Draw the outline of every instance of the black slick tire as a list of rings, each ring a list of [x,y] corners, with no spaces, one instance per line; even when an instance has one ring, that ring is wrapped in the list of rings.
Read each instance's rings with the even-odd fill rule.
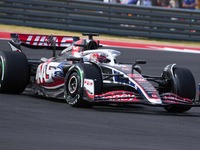
[[[95,65],[89,64],[80,63],[73,66],[72,67],[68,73],[67,73],[65,81],[65,92],[67,103],[74,107],[90,108],[94,105],[93,104],[90,100],[89,102],[85,96],[84,98],[84,92],[83,83],[85,78],[91,79],[95,81],[94,82],[95,94],[99,94],[101,93],[102,85],[102,76],[100,71]],[[81,71],[79,70],[80,68],[81,70]]]
[[[26,57],[23,53],[10,51],[0,51],[0,93],[5,93],[18,94],[23,92],[29,82],[29,65]]]
[[[174,70],[174,79],[175,79],[173,83],[172,82],[174,89],[173,87],[172,92],[180,96],[181,97],[186,98],[190,98],[188,99],[194,100],[196,96],[196,87],[195,80],[191,72],[186,68],[175,67]],[[184,112],[189,110],[192,108],[189,106],[179,106],[173,105],[171,106],[167,106],[163,107],[166,108],[164,109],[170,112]]]

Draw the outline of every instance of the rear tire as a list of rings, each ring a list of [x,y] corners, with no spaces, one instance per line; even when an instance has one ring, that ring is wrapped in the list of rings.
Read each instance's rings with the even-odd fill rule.
[[[17,94],[22,93],[28,84],[29,82],[29,65],[26,57],[23,53],[10,51],[0,51],[0,93],[8,93]]]
[[[190,98],[188,99],[194,100],[196,96],[196,87],[195,80],[191,72],[187,68],[183,68],[175,67],[174,70],[174,82],[172,82],[172,93],[174,93],[180,96],[181,97],[186,98]],[[167,106],[163,107],[166,108],[164,109],[170,112],[184,112],[189,110],[192,108],[189,106],[177,106],[171,105],[173,106]]]

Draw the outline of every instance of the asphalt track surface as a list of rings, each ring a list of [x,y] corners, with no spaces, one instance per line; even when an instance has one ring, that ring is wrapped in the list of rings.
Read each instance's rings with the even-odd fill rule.
[[[193,108],[189,111],[185,113],[172,113],[166,112],[163,108],[138,105],[122,106],[124,107],[114,106],[95,106],[91,109],[72,108],[65,101],[52,99],[45,99],[31,96],[25,93],[18,95],[0,94],[0,149],[3,150],[196,150],[200,148],[199,143],[200,131],[199,127],[200,121],[200,108]],[[178,66],[185,67],[191,70],[195,77],[197,83],[200,82],[200,54],[196,54],[172,52],[132,49],[114,48],[121,51],[122,55],[118,58],[118,62],[122,62],[127,63],[132,62],[137,59],[147,60],[147,65],[141,65],[144,74],[160,75],[166,65],[176,62]],[[31,51],[25,50],[27,56],[32,58],[51,57],[51,51]],[[0,40],[0,50],[10,50],[5,40]]]

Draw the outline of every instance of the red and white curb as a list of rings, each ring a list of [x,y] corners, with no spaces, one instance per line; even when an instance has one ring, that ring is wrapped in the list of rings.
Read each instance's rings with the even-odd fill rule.
[[[10,34],[12,32],[8,32],[0,31],[0,39],[11,39]]]
[[[191,53],[200,53],[200,48],[196,47],[179,46],[163,45],[158,44],[154,44],[134,43],[124,42],[108,41],[100,40],[100,43],[107,46],[124,47],[128,48],[145,49],[166,51],[180,52]]]
[[[182,46],[165,45],[156,44],[142,43],[127,42],[111,41],[104,40],[100,40],[100,44],[107,46],[116,47],[122,47],[129,48],[140,49],[153,50],[168,51],[177,52],[192,53],[196,53],[200,54],[200,48],[196,47]],[[0,31],[0,39],[4,39],[8,40],[12,38],[10,38],[10,33],[12,32],[8,32]]]

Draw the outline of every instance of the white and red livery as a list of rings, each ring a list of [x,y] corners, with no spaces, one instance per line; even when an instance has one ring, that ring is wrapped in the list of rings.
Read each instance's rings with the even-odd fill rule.
[[[67,36],[63,36],[24,34],[11,34],[12,39],[9,43],[13,51],[0,51],[0,92],[5,93],[20,93],[28,88],[33,93],[47,97],[60,98],[66,99],[69,104],[75,107],[91,107],[97,103],[136,104],[144,104],[154,106],[163,106],[167,111],[180,112],[188,111],[191,107],[198,106],[195,100],[196,92],[196,86],[194,78],[192,74],[188,69],[178,67],[174,64],[171,64],[165,67],[161,76],[154,76],[144,75],[139,64],[144,64],[147,62],[143,60],[136,60],[129,64],[118,64],[115,58],[120,55],[120,52],[112,49],[103,49],[98,41],[93,40],[93,36],[98,36],[98,34],[90,33],[84,33],[90,38],[86,39],[80,39],[79,37]],[[42,58],[38,60],[27,59],[20,46],[25,46],[31,48],[45,48],[54,50],[52,58]],[[62,49],[60,54],[56,56],[56,49]]]

